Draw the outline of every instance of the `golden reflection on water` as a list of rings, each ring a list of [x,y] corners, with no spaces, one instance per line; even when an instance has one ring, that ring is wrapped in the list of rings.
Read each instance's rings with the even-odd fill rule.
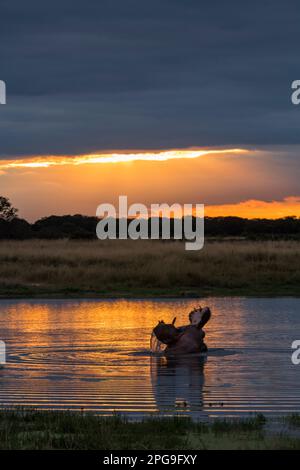
[[[12,405],[26,405],[50,408],[84,409],[102,413],[120,412],[134,414],[154,413],[161,412],[165,414],[181,413],[203,418],[208,415],[222,413],[232,414],[253,411],[270,411],[286,409],[287,405],[294,411],[299,409],[300,393],[295,397],[292,386],[295,382],[295,370],[291,368],[290,359],[287,352],[278,354],[280,346],[278,339],[281,333],[292,338],[295,325],[294,313],[300,304],[293,304],[297,299],[285,300],[291,316],[282,326],[282,300],[268,304],[266,299],[211,299],[201,303],[211,306],[213,313],[212,319],[206,326],[206,339],[209,349],[208,357],[192,356],[169,360],[151,355],[149,347],[150,335],[153,327],[161,318],[168,322],[176,316],[178,325],[187,324],[189,311],[200,302],[196,300],[168,300],[46,301],[0,301],[0,338],[7,342],[8,363],[0,373],[0,404],[5,406]],[[270,315],[272,319],[272,330],[270,330]]]

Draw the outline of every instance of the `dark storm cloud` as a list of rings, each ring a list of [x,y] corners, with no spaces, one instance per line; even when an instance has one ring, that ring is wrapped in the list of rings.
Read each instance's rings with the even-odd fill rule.
[[[35,0],[2,0],[0,20],[0,78],[7,82],[7,105],[0,108],[0,155],[6,157],[10,155],[79,153],[114,148],[150,148],[218,145],[253,146],[300,143],[300,108],[290,105],[290,82],[300,78],[300,71],[298,47],[300,36],[300,9],[297,1],[239,1],[159,0],[91,0],[84,2],[76,0],[53,0],[48,3]]]

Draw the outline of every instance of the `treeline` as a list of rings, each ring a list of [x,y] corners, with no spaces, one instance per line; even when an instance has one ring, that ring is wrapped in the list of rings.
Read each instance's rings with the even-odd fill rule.
[[[11,220],[0,219],[0,239],[16,239],[20,240],[37,238],[40,239],[87,239],[91,240],[96,238],[96,226],[99,220],[95,217],[91,217],[79,215],[68,215],[64,216],[52,216],[41,219],[32,224],[28,223],[26,220],[15,217]],[[228,237],[240,237],[250,239],[295,239],[300,240],[300,218],[292,217],[287,217],[279,219],[246,219],[238,217],[205,217],[205,236],[221,238]],[[171,237],[172,237],[174,225],[174,220],[171,220]],[[148,221],[150,228],[151,220]]]

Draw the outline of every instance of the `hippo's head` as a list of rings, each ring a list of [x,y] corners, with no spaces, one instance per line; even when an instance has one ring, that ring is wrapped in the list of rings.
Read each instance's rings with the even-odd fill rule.
[[[200,306],[196,308],[195,308],[191,311],[189,315],[189,319],[191,324],[200,327],[198,328],[203,328],[203,327],[209,320],[211,316],[211,312],[208,306],[203,308]]]
[[[163,343],[167,345],[169,345],[173,343],[177,340],[180,333],[176,327],[174,326],[175,324],[176,318],[174,318],[173,322],[169,324],[167,324],[163,321],[159,321],[158,325],[153,329],[153,331],[158,340]]]

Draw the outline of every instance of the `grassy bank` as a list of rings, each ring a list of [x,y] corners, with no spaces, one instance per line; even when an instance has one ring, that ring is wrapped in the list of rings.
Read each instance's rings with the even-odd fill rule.
[[[11,411],[0,411],[0,449],[69,449],[144,450],[231,449],[300,449],[300,438],[291,437],[287,434],[268,435],[264,429],[265,421],[263,415],[240,421],[216,421],[209,424],[192,422],[187,418],[150,418],[140,422],[128,422],[125,418],[119,417],[106,418],[67,412]]]
[[[146,296],[260,295],[300,295],[300,242],[286,241],[263,241],[251,242],[242,240],[217,242],[207,241],[203,250],[193,252],[184,250],[184,243],[176,242],[146,241],[78,241],[58,240],[50,241],[32,240],[28,241],[0,241],[0,297],[52,296],[73,297],[83,296],[98,297],[125,296],[129,297]]]

